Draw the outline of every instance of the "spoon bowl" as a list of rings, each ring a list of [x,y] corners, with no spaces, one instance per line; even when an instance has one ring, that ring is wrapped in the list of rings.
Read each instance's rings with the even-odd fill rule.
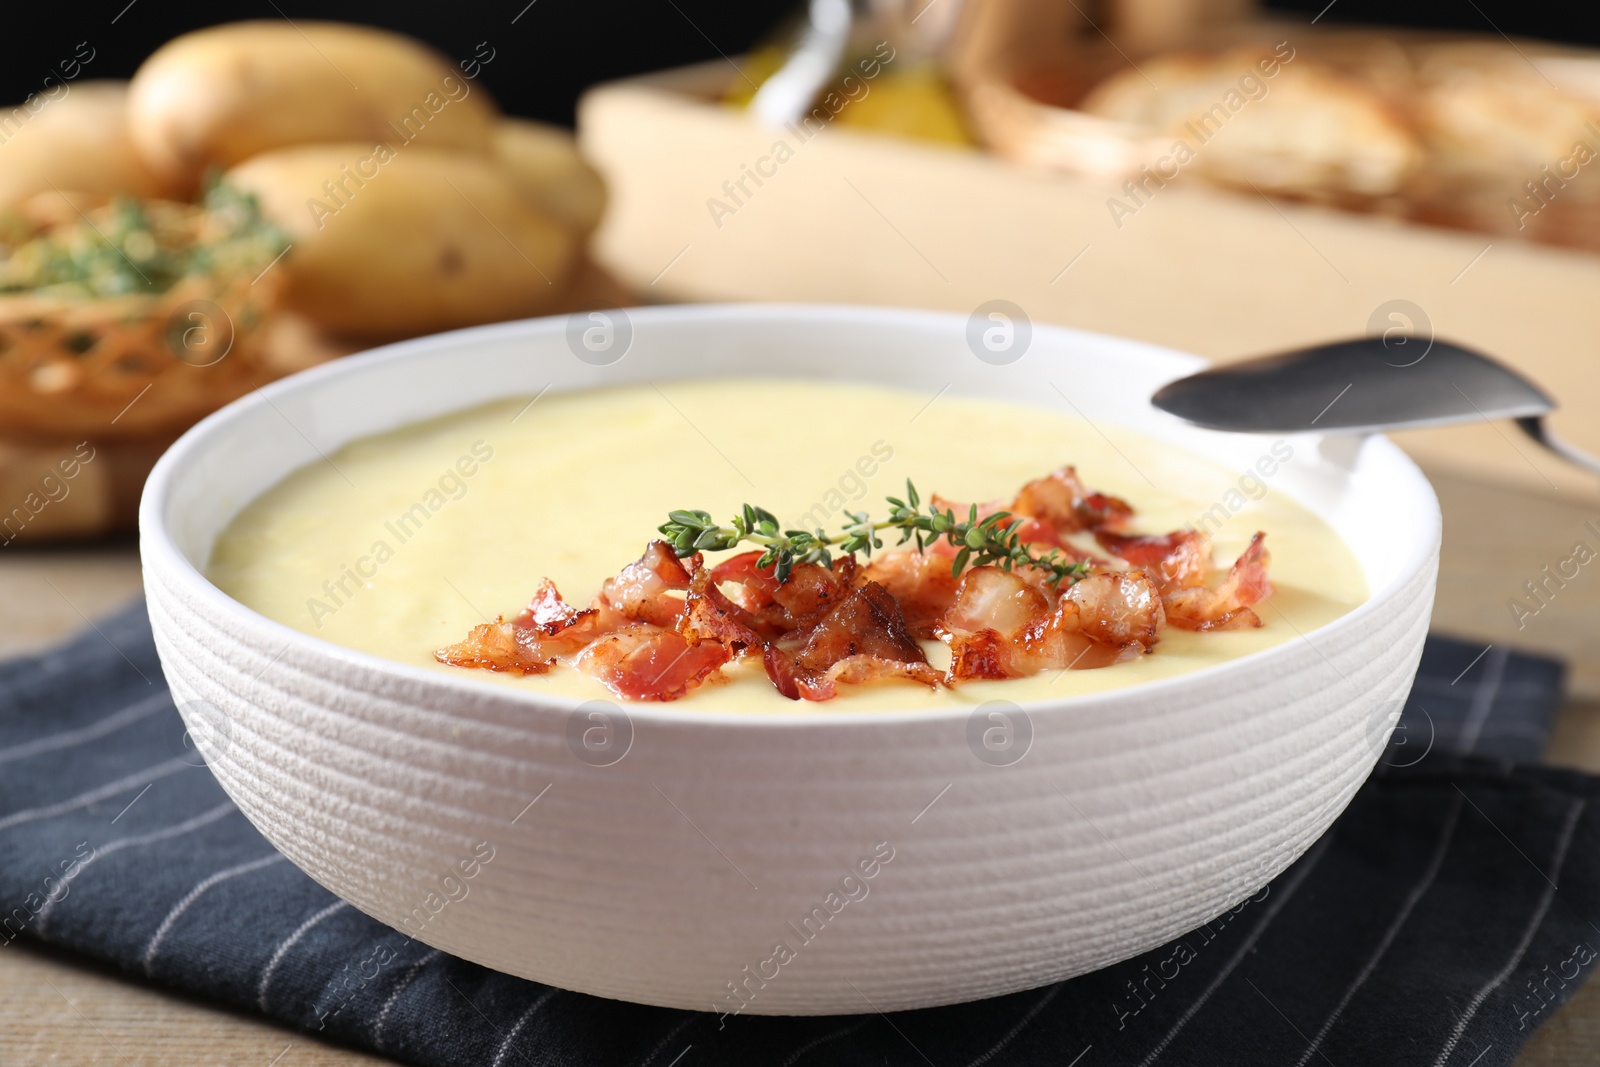
[[[1383,336],[1318,345],[1211,369],[1166,384],[1151,397],[1153,406],[1196,425],[1217,430],[1259,433],[1323,432],[1364,434],[1510,418],[1535,441],[1579,466],[1600,474],[1600,461],[1555,437],[1542,418],[1557,406],[1538,386],[1510,368],[1468,348],[1448,342],[1412,336]]]
[[[1204,371],[1166,385],[1151,398],[1155,407],[1207,428],[1251,432],[1373,432],[1454,424],[1473,420],[1540,416],[1554,410],[1556,404],[1536,386],[1510,369],[1470,349],[1446,342],[1413,337],[1404,339],[1365,338],[1310,347]]]

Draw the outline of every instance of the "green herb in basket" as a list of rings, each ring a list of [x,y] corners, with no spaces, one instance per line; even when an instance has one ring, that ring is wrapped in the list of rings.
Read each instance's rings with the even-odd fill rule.
[[[33,293],[40,296],[88,299],[166,292],[181,279],[194,276],[230,276],[261,271],[288,247],[287,235],[263,217],[255,198],[219,180],[211,183],[201,205],[122,199],[80,215],[77,220],[8,244],[0,238],[0,293]]]

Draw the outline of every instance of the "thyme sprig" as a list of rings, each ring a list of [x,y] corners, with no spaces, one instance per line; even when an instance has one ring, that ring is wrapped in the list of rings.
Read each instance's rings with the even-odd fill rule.
[[[1056,548],[1038,554],[1021,541],[1021,523],[1009,522],[1012,513],[1003,510],[980,518],[976,504],[970,506],[966,519],[957,519],[954,510],[929,503],[925,509],[913,483],[908,478],[905,499],[887,496],[888,518],[874,521],[868,513],[845,510],[842,531],[832,534],[822,530],[785,529],[771,511],[746,503],[727,526],[717,524],[704,510],[673,510],[659,530],[680,558],[699,552],[728,550],[747,542],[765,548],[757,565],[774,567],[778,581],[786,580],[796,565],[809,562],[831,567],[834,552],[867,556],[884,545],[879,533],[899,529],[901,545],[914,541],[919,552],[942,539],[958,550],[952,562],[952,575],[958,575],[968,566],[994,565],[1008,571],[1019,566],[1030,566],[1046,572],[1048,585],[1071,584],[1088,574],[1088,564],[1070,559]]]
[[[29,292],[46,297],[89,299],[167,292],[186,278],[202,275],[217,278],[254,277],[289,246],[287,234],[264,216],[255,197],[213,175],[201,205],[121,197],[70,222],[40,229],[12,212],[0,212],[0,294]]]

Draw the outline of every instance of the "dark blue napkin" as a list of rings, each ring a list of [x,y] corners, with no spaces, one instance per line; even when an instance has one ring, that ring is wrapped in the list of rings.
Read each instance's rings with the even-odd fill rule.
[[[0,952],[18,937],[38,939],[115,965],[129,973],[414,1064],[673,1067],[927,1064],[931,1067],[1159,1065],[1503,1065],[1593,970],[1600,939],[1600,779],[1517,762],[1539,757],[1560,695],[1560,664],[1495,648],[1430,637],[1413,698],[1379,768],[1329,833],[1266,890],[1203,927],[1143,956],[1048,988],[955,1007],[881,1015],[817,1018],[730,1017],[636,1006],[553,989],[487,970],[416,943],[338,901],[278,855],[229,802],[189,744],[163,683],[142,604],[48,654],[0,666]]]

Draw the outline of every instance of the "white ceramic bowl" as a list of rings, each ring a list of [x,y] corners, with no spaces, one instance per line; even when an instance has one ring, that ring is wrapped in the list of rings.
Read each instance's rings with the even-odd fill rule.
[[[1032,745],[1008,767],[977,758],[968,734],[996,724],[961,712],[844,713],[813,705],[789,714],[746,718],[646,704],[611,724],[632,746],[609,767],[575,757],[572,704],[342,649],[268,620],[224,595],[201,575],[216,535],[243,504],[290,472],[353,439],[502,396],[660,378],[810,374],[1062,405],[1040,379],[1073,380],[1082,413],[1140,429],[1244,470],[1264,442],[1178,426],[1146,405],[1154,388],[1201,365],[1195,358],[1125,340],[1036,325],[1026,356],[1009,366],[988,366],[969,351],[965,317],[907,311],[791,306],[698,306],[631,310],[632,346],[615,365],[598,368],[573,357],[564,318],[492,326],[416,340],[314,369],[251,394],[192,429],[158,463],[141,504],[141,538],[148,603],[165,672],[193,730],[207,732],[215,775],[251,821],[300,868],[363,911],[469,960],[555,986],[655,1005],[782,1014],[851,1013],[961,1002],[1052,983],[1153,948],[1252,896],[1322,834],[1375,764],[1413,678],[1431,608],[1440,532],[1436,500],[1421,473],[1389,442],[1306,438],[1272,484],[1330,521],[1360,559],[1372,592],[1366,604],[1303,638],[1181,678],[1030,707],[1010,725]]]

